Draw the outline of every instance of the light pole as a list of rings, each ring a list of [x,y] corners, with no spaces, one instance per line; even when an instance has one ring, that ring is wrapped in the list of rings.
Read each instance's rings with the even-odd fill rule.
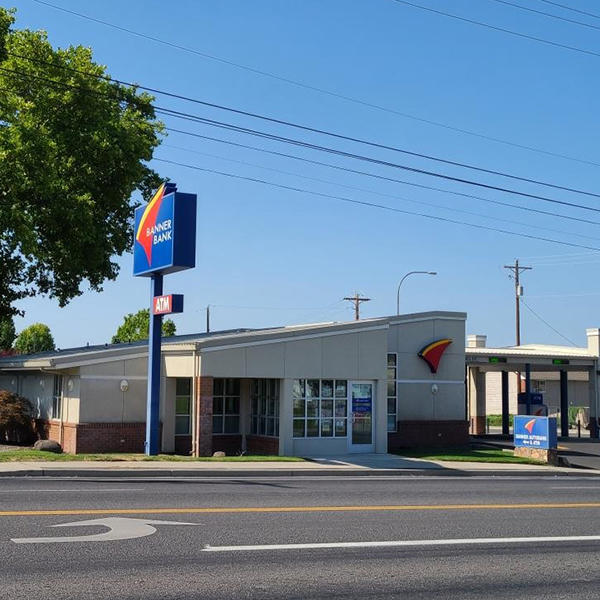
[[[411,275],[416,274],[438,275],[437,274],[437,272],[419,271],[411,271],[404,275],[400,281],[397,291],[397,315],[399,315],[400,299],[400,290],[401,286],[405,279]]]

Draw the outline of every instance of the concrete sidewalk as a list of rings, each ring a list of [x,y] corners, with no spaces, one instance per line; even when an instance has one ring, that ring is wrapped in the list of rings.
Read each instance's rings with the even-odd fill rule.
[[[544,476],[560,475],[595,476],[600,475],[600,471],[558,467],[504,463],[446,462],[408,458],[387,454],[368,454],[364,455],[315,458],[302,462],[230,462],[108,461],[32,462],[0,462],[0,477],[42,476],[79,477],[167,478],[178,477],[200,478],[205,477],[280,477],[303,476],[414,476],[418,475],[441,476]]]

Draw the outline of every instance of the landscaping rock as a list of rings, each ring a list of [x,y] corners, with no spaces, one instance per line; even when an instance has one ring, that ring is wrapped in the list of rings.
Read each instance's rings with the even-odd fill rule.
[[[213,453],[213,457],[217,457],[221,458],[226,456],[226,453],[222,451],[217,451]]]
[[[37,440],[34,445],[34,450],[40,450],[50,452],[58,453],[62,453],[62,447],[57,441],[53,440]]]

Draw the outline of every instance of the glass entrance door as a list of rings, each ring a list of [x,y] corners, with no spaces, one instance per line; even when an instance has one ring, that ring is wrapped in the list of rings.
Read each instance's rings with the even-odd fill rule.
[[[349,441],[349,452],[374,452],[373,414],[374,410],[373,383],[369,382],[349,382],[348,391],[351,422]]]

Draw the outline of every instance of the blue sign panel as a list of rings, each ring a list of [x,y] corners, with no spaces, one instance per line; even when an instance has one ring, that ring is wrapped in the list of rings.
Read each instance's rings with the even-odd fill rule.
[[[352,413],[372,413],[372,400],[370,396],[368,397],[352,397]]]
[[[175,184],[165,183],[159,189],[148,204],[135,210],[134,243],[134,276],[151,276],[155,274],[166,274],[195,267],[196,215],[196,195],[177,192]]]
[[[556,418],[552,417],[536,417],[528,415],[515,415],[513,425],[515,447],[526,447],[542,449],[557,449],[557,425]]]

